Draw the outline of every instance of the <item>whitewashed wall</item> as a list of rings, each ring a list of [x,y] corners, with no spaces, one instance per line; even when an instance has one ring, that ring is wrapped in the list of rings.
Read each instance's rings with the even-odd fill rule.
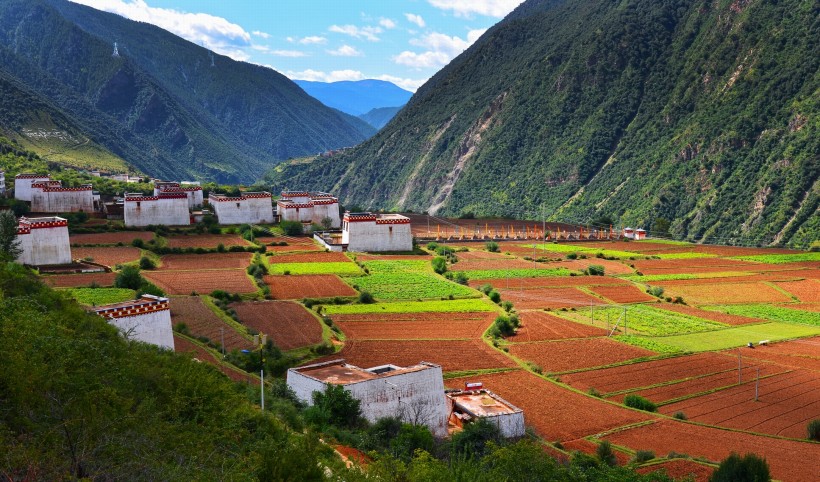
[[[136,340],[156,345],[167,349],[174,350],[174,343],[170,312],[169,308],[164,310],[131,316],[116,318],[108,318],[108,322],[118,328],[129,339]]]
[[[219,224],[227,225],[234,224],[242,224],[273,223],[273,209],[271,201],[271,197],[258,197],[224,198],[214,197],[209,199],[209,203],[218,219]]]
[[[31,187],[32,183],[37,182],[48,181],[50,176],[43,175],[45,176],[27,177],[16,177],[15,180],[15,194],[14,192],[15,199],[25,201],[32,201],[32,192]]]
[[[31,189],[31,209],[33,212],[50,213],[62,213],[83,211],[87,213],[94,212],[94,198],[92,188],[41,188],[35,187]]]
[[[374,221],[357,221],[355,222],[347,222],[342,233],[342,243],[348,245],[348,251],[361,252],[408,251],[412,251],[412,236],[410,224],[378,224]]]
[[[70,244],[67,225],[58,227],[38,228],[32,228],[28,234],[18,234],[21,251],[18,261],[22,263],[34,266],[68,264],[72,262]]]
[[[151,225],[190,225],[190,217],[187,197],[165,198],[130,198],[126,197],[124,204],[124,222],[126,226],[135,226],[139,227]]]

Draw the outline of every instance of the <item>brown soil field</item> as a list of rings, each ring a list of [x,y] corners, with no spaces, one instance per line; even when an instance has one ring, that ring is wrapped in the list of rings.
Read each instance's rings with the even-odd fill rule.
[[[595,241],[582,243],[582,246],[586,247],[610,250],[614,250],[632,252],[649,255],[667,252],[671,250],[678,250],[682,247],[677,245],[658,243],[625,241]]]
[[[460,252],[456,253],[456,257],[461,261],[486,260],[506,260],[513,259],[512,257],[499,252],[495,252],[481,251],[475,250],[477,251],[470,251]]]
[[[315,245],[289,245],[285,246],[266,246],[266,252],[275,254],[284,253],[291,253],[314,252],[324,252],[325,248]]]
[[[716,463],[729,456],[731,452],[744,454],[750,452],[765,457],[770,467],[773,478],[791,482],[817,482],[817,465],[808,461],[820,459],[820,444],[781,439],[730,431],[671,420],[662,420],[651,424],[620,431],[604,437],[614,444],[626,446],[636,449],[652,448],[658,456],[665,456],[671,452],[686,454],[693,457],[703,457]]]
[[[336,252],[319,252],[315,253],[285,254],[269,256],[269,263],[300,263],[323,262],[352,262],[349,258],[342,253]]]
[[[766,321],[760,319],[736,315],[732,315],[724,313],[699,309],[685,305],[665,303],[660,305],[654,305],[655,308],[666,310],[693,316],[700,318],[727,324],[732,325],[740,325],[752,323],[760,323]]]
[[[816,312],[820,312],[820,303],[801,303],[797,304],[786,304],[781,306],[787,307],[804,311]]]
[[[690,249],[680,252],[686,252],[688,251],[729,257],[780,254],[796,254],[800,251],[778,248],[759,248],[739,247],[727,246],[705,245],[698,245]]]
[[[382,315],[383,321],[345,321],[337,319],[339,315],[333,317],[334,321],[345,334],[347,340],[408,340],[459,339],[478,339],[493,321],[496,315],[495,313],[462,313],[462,315],[475,315],[469,318],[463,317],[457,320],[452,317],[439,314],[438,319],[434,319],[414,321],[401,321],[393,319],[385,320],[389,315]]]
[[[575,288],[558,288],[524,289],[525,290],[516,289],[516,279],[510,279],[510,289],[505,289],[501,288],[502,285],[495,287],[501,295],[502,300],[511,301],[517,310],[528,309],[554,309],[578,307],[593,305],[599,305],[604,303],[601,299],[594,297]]]
[[[231,326],[223,321],[205,304],[200,297],[173,297],[170,302],[172,327],[184,322],[192,336],[197,338],[203,336],[220,345],[224,336],[224,344],[226,351],[254,348],[252,341],[244,337]]]
[[[806,425],[820,414],[820,380],[815,373],[799,370],[779,374],[760,380],[758,401],[754,400],[755,390],[755,382],[751,379],[746,383],[721,390],[717,392],[663,406],[659,411],[668,415],[681,411],[692,421],[748,431],[795,438],[806,438]]]
[[[807,279],[802,281],[782,282],[777,283],[777,286],[785,290],[793,295],[802,302],[820,302],[820,280],[814,279]]]
[[[636,269],[647,274],[651,271],[658,271],[651,274],[663,274],[679,272],[687,273],[686,269],[707,268],[714,268],[718,271],[756,271],[760,267],[772,266],[767,264],[720,258],[689,258],[685,259],[665,259],[633,260],[628,261],[628,263],[634,265]]]
[[[73,259],[83,259],[89,257],[96,263],[111,267],[120,264],[138,260],[141,255],[141,251],[137,248],[126,246],[121,247],[117,246],[109,247],[76,247],[71,249]]]
[[[281,242],[285,242],[292,246],[318,246],[311,237],[301,237],[279,236],[261,236],[255,238],[256,243],[261,244],[268,244],[274,242],[278,243]]]
[[[449,388],[462,388],[465,382],[479,382],[514,405],[524,410],[526,424],[534,427],[540,436],[549,441],[568,441],[599,433],[621,426],[653,419],[652,415],[615,406],[598,399],[570,391],[524,370],[517,370],[510,372],[481,375],[445,380],[445,386]]]
[[[523,360],[536,363],[546,372],[560,372],[612,364],[641,357],[654,356],[654,352],[622,343],[606,338],[591,338],[587,339],[575,339],[535,343],[517,344],[509,346],[511,354]]]
[[[42,278],[44,282],[53,287],[80,287],[89,286],[94,283],[101,287],[113,286],[117,273],[79,273],[73,274],[50,275]]]
[[[434,312],[415,312],[411,313],[369,313],[347,314],[335,314],[331,316],[334,321],[345,322],[382,322],[386,323],[401,322],[433,322],[445,324],[451,321],[467,321],[484,320],[488,322],[492,322],[498,314],[494,312],[454,312],[450,313]]]
[[[676,286],[708,286],[723,283],[744,284],[764,282],[782,281],[797,280],[807,278],[806,274],[811,270],[791,270],[793,271],[770,272],[757,274],[714,278],[683,279],[679,280],[671,280],[651,282],[649,284],[662,286],[665,288],[672,288]]]
[[[588,288],[593,292],[618,304],[629,303],[633,303],[652,302],[658,299],[644,292],[633,285],[631,286],[601,286]]]
[[[701,285],[678,285],[667,288],[666,296],[681,296],[689,304],[701,305],[720,304],[765,303],[773,303],[790,301],[789,297],[772,287],[762,283],[722,283],[716,282],[707,289]]]
[[[345,297],[356,296],[357,292],[335,275],[272,275],[263,277],[265,282],[270,288],[273,299],[291,299],[314,298]]]
[[[504,288],[508,286],[511,288],[543,288],[566,287],[589,286],[618,285],[630,285],[628,281],[617,278],[605,276],[562,276],[556,277],[517,278],[511,279],[504,278],[484,279],[475,279],[468,282],[469,286],[476,288],[487,283],[498,288]]]
[[[400,260],[423,261],[430,261],[433,257],[427,254],[423,255],[381,255],[362,253],[355,253],[354,256],[357,261],[396,261]]]
[[[198,360],[212,365],[232,380],[245,383],[259,385],[259,380],[255,377],[237,370],[232,369],[219,363],[210,352],[184,338],[180,337],[175,334],[174,337],[175,352],[180,353],[190,353]]]
[[[448,267],[452,271],[492,270],[517,269],[529,269],[533,268],[533,262],[520,259],[510,258],[505,259],[476,259],[460,261]],[[545,264],[539,264],[535,267],[539,269],[544,268]]]
[[[513,367],[514,363],[479,340],[469,340],[441,341],[437,340],[417,341],[364,341],[348,340],[341,352],[328,358],[345,358],[349,363],[364,368],[388,364],[394,364],[400,366],[409,366],[424,361],[441,365],[444,372]]]
[[[506,340],[513,342],[526,342],[574,338],[605,336],[609,333],[604,329],[570,321],[542,311],[528,311],[520,313],[521,325],[516,334]]]
[[[695,482],[707,482],[709,478],[715,469],[714,467],[696,462],[696,461],[684,459],[675,459],[637,468],[636,471],[641,474],[648,474],[662,471],[675,480],[687,478],[691,478]]]
[[[287,301],[267,301],[265,302],[246,302],[234,303],[230,305],[237,313],[243,324],[261,333],[267,334],[277,347],[283,350],[289,350],[317,344],[322,342],[322,329],[319,320],[301,305]]]
[[[210,253],[206,254],[179,254],[165,255],[161,257],[161,266],[157,269],[164,270],[199,270],[204,271],[218,269],[244,269],[248,267],[253,255],[250,253]]]
[[[820,372],[820,337],[810,338],[777,343],[765,346],[759,346],[754,350],[745,350],[744,356],[751,359],[769,361],[776,363],[783,366],[801,368],[811,370],[816,372]]]
[[[88,244],[114,244],[121,243],[129,245],[135,239],[141,239],[146,242],[154,238],[154,233],[149,231],[123,231],[119,232],[92,233],[74,234],[70,235],[69,239],[71,244],[77,244],[81,245]]]
[[[189,235],[176,235],[167,237],[167,247],[192,248],[200,247],[205,248],[215,248],[222,243],[225,247],[234,246],[248,246],[252,244],[245,240],[238,235],[228,234],[193,234]]]
[[[714,353],[702,353],[698,354],[647,361],[638,363],[571,374],[561,376],[561,380],[579,390],[586,391],[590,388],[594,388],[602,394],[619,391],[652,386],[657,384],[725,371],[737,368],[737,357]]]
[[[170,295],[189,295],[193,291],[203,294],[210,293],[215,290],[222,290],[232,293],[252,293],[258,291],[256,287],[243,270],[237,269],[226,269],[224,270],[196,271],[142,271],[142,275]]]

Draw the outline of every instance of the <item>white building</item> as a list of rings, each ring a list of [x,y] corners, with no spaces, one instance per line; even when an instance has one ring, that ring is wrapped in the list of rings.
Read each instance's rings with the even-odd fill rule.
[[[267,192],[246,192],[238,197],[231,197],[220,194],[210,194],[208,200],[210,206],[218,219],[219,224],[227,225],[234,224],[246,224],[269,223],[273,223],[273,216],[272,195]]]
[[[351,213],[346,211],[343,219],[342,228],[342,244],[347,245],[347,250],[357,252],[379,252],[402,251],[413,251],[413,240],[409,218],[396,214]]]
[[[20,263],[35,266],[68,264],[72,262],[67,219],[56,217],[28,218],[23,217],[18,221],[17,238],[20,242],[21,255],[17,258]]]
[[[105,318],[113,325],[117,327],[127,338],[153,344],[167,349],[174,350],[174,342],[169,303],[168,298],[144,294],[140,299],[116,304],[102,306],[92,309],[96,313]]]
[[[441,367],[432,363],[422,362],[415,366],[405,367],[386,365],[365,369],[351,365],[339,360],[288,369],[287,384],[304,403],[312,404],[312,392],[323,392],[328,384],[340,385],[359,401],[363,417],[372,422],[387,417],[397,417],[408,423],[426,425],[436,437],[443,437],[447,435],[447,424],[449,413],[449,405],[444,393],[443,378]]]
[[[189,209],[194,209],[203,205],[203,192],[202,187],[197,184],[199,183],[181,183],[172,182],[154,181],[154,196],[157,196],[162,193],[184,193],[188,198],[188,205]]]
[[[92,212],[96,210],[95,201],[99,203],[99,195],[95,196],[91,183],[72,188],[62,187],[61,181],[49,180],[30,183],[31,211],[42,213]]]
[[[5,173],[4,171],[0,171],[0,195],[5,196],[6,192]]]
[[[25,201],[31,201],[31,184],[37,182],[44,182],[52,180],[48,175],[42,175],[21,173],[15,176],[15,182],[14,191],[15,199]]]
[[[190,225],[190,218],[187,195],[183,193],[161,193],[157,196],[144,196],[138,193],[127,193],[124,199],[123,213],[125,225],[141,227],[151,225]]]
[[[637,228],[639,229],[633,229],[629,227],[623,228],[623,234],[624,238],[632,239],[637,240],[641,240],[646,238],[646,231],[643,229]]]
[[[463,428],[465,424],[484,419],[497,426],[501,435],[507,438],[521,437],[525,435],[524,411],[516,407],[489,390],[480,389],[476,390],[455,391],[447,393],[447,397],[451,404],[450,425]]]
[[[314,224],[321,226],[324,219],[330,219],[330,228],[338,229],[341,225],[339,214],[339,208],[338,199],[330,194],[321,192],[295,191],[297,192],[282,192],[280,198],[277,202],[277,210],[282,221],[295,221]]]

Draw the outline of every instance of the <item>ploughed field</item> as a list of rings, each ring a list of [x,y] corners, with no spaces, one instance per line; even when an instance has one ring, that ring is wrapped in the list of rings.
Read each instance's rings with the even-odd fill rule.
[[[617,445],[619,461],[626,462],[638,450],[653,450],[660,458],[676,452],[672,460],[654,460],[639,469],[643,472],[666,468],[672,476],[693,474],[698,481],[707,478],[714,464],[733,452],[753,452],[766,457],[776,480],[818,480],[815,461],[820,459],[820,445],[806,441],[806,425],[820,414],[820,254],[786,250],[695,245],[662,241],[591,241],[548,243],[511,239],[498,241],[499,252],[490,252],[483,242],[465,241],[476,232],[532,232],[540,223],[473,220],[452,221],[461,228],[431,218],[431,233],[441,230],[458,261],[448,263],[445,275],[432,270],[437,247],[422,245],[423,255],[391,255],[327,252],[307,237],[255,238],[254,244],[268,246],[261,260],[269,272],[256,281],[246,271],[255,256],[249,253],[170,254],[162,256],[159,268],[141,274],[172,297],[173,323],[184,322],[191,338],[201,337],[220,344],[223,331],[228,349],[248,347],[252,332],[263,332],[281,349],[307,354],[302,348],[330,340],[338,352],[325,356],[310,354],[301,363],[342,358],[363,368],[387,364],[409,365],[424,361],[442,365],[448,387],[463,387],[465,382],[479,382],[524,411],[526,421],[547,443],[561,442],[564,448],[548,447],[548,451],[565,457],[573,448],[592,453],[603,439]],[[168,236],[161,246],[214,249],[217,245],[252,245],[237,235],[190,235]],[[129,244],[136,237],[147,243],[154,233],[128,232],[71,236],[77,244]],[[111,285],[116,273],[47,276],[55,286]],[[139,259],[139,250],[127,246],[94,246],[91,257],[116,264]],[[237,325],[221,316],[205,295],[215,290],[242,294],[242,301],[229,304],[239,318]],[[236,380],[244,377],[187,337],[177,337],[178,349],[192,351]],[[634,394],[657,404],[656,414],[626,407],[624,400]],[[499,317],[513,315],[521,322],[514,333],[495,337]],[[426,216],[414,215],[414,232],[427,235]],[[604,275],[592,276],[585,273],[602,268]]]

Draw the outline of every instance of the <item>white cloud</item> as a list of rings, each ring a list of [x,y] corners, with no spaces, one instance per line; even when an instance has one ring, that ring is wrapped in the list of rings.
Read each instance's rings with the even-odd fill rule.
[[[268,39],[272,36],[271,35],[265,32],[259,31],[258,30],[256,31],[250,32],[255,36],[256,36],[260,37],[264,39]]]
[[[316,44],[323,44],[327,42],[327,40],[325,37],[317,36],[310,36],[300,39],[299,42],[301,44],[307,45]]]
[[[269,50],[265,52],[275,56],[284,57],[294,58],[305,57],[307,54],[304,52],[296,50]]]
[[[474,14],[500,18],[505,16],[523,2],[523,0],[428,0],[429,4],[438,9],[453,11],[454,15],[458,17],[468,17]]]
[[[424,20],[421,15],[414,14],[410,13],[405,13],[404,15],[408,21],[416,25],[421,28],[424,28],[426,24]]]
[[[352,57],[357,56],[362,56],[363,54],[362,52],[351,46],[347,45],[343,45],[337,49],[333,50],[327,50],[327,53],[331,55],[338,56]]]
[[[408,91],[414,92],[429,79],[417,79],[403,78],[389,75],[369,76],[365,76],[362,72],[355,70],[343,70],[326,72],[309,69],[300,72],[288,71],[283,73],[288,77],[295,80],[302,80],[326,82],[349,81],[354,81],[368,79],[374,79],[387,81],[391,82]]]
[[[190,41],[204,46],[218,53],[227,55],[237,60],[248,60],[248,56],[242,49],[251,46],[251,35],[240,26],[230,22],[224,18],[202,13],[193,13],[183,12],[171,9],[151,7],[143,0],[74,0],[75,2],[101,10],[118,14],[129,19],[153,24]]]
[[[430,33],[420,38],[411,39],[409,44],[426,49],[426,51],[420,52],[404,51],[393,57],[395,63],[419,69],[426,68],[437,68],[443,66],[470,46],[484,33],[487,29],[470,30],[465,39],[455,36],[450,36],[436,32]]]
[[[341,26],[337,25],[333,25],[329,27],[329,31],[332,32],[345,34],[357,38],[364,38],[370,41],[378,41],[380,40],[377,34],[380,34],[383,30],[379,27],[366,26],[361,28],[353,25],[345,25]]]
[[[396,27],[396,23],[392,19],[386,18],[380,18],[379,23],[379,25],[385,28],[386,29],[392,29]]]

